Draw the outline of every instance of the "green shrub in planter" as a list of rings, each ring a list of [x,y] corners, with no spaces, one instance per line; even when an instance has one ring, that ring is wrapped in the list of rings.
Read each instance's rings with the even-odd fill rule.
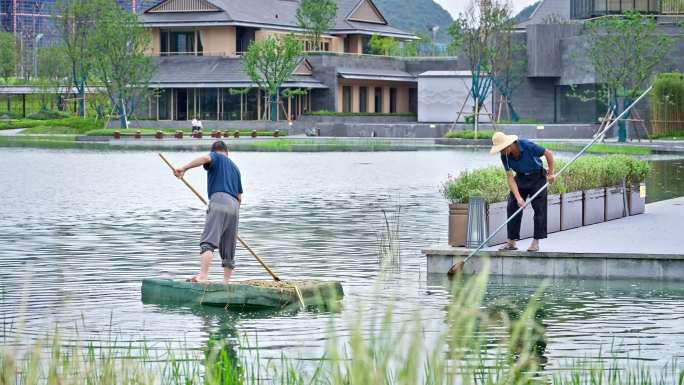
[[[623,180],[626,180],[630,170],[629,162],[632,158],[622,155],[605,157],[603,161],[603,166],[602,170],[603,174],[603,186],[606,187],[617,186],[622,184]]]
[[[506,174],[502,167],[498,166],[493,166],[487,168],[462,172],[457,178],[450,178],[442,184],[441,193],[451,204],[462,203],[468,203],[470,197],[476,196],[483,197],[487,204],[506,200],[509,191],[506,179]]]

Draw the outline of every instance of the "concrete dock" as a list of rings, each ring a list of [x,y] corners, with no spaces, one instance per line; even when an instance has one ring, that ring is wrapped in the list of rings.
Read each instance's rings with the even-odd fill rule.
[[[490,260],[490,274],[504,276],[565,277],[581,277],[605,279],[618,278],[632,278],[666,280],[684,280],[684,197],[648,204],[644,214],[619,219],[551,234],[541,242],[541,252],[529,253],[525,251],[531,240],[523,240],[518,243],[519,251],[499,252],[496,247],[486,248],[468,261],[465,266],[465,273],[475,273],[481,271],[485,259]],[[427,259],[427,273],[432,274],[445,274],[453,264],[463,260],[472,250],[444,245],[438,245],[422,250]]]

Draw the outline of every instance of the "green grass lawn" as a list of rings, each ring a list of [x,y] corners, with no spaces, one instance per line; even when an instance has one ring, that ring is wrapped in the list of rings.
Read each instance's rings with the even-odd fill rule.
[[[465,130],[463,131],[450,131],[445,134],[443,138],[471,139],[475,139],[475,130]],[[477,139],[491,139],[495,131],[489,130],[478,130],[477,135]]]
[[[593,144],[587,151],[587,153],[602,154],[613,154],[636,155],[648,155],[652,154],[652,150],[650,148],[631,145],[607,144]],[[537,142],[542,146],[553,151],[568,152],[578,152],[585,146],[581,145],[577,145],[549,142]]]

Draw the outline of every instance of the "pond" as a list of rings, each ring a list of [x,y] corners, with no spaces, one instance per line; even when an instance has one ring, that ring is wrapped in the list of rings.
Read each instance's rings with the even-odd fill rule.
[[[348,322],[358,310],[381,312],[391,304],[397,326],[415,317],[415,307],[421,308],[428,332],[440,330],[449,297],[448,286],[441,277],[427,277],[420,248],[446,240],[447,208],[438,191],[441,181],[461,170],[496,164],[498,159],[478,150],[357,153],[235,153],[231,155],[242,170],[245,194],[239,233],[282,278],[341,280],[346,294],[341,312],[234,312],[221,309],[187,308],[141,303],[140,282],[145,277],[187,278],[197,272],[197,245],[204,221],[204,207],[152,152],[109,152],[0,149],[0,192],[2,208],[0,219],[0,345],[20,347],[58,328],[63,341],[114,341],[122,346],[144,342],[161,351],[168,347],[203,348],[211,337],[231,341],[240,354],[268,359],[284,356],[303,360],[320,358],[333,320],[336,334],[345,336]],[[649,282],[597,282],[576,280],[550,282],[544,298],[543,319],[549,339],[544,354],[552,368],[565,360],[609,351],[663,365],[684,351],[684,289],[681,285]],[[654,160],[655,173],[648,182],[649,201],[684,195],[684,160]],[[524,303],[542,282],[522,279],[490,282],[487,301],[501,298]],[[384,232],[385,218],[400,225],[400,256],[384,262],[379,256],[379,235]],[[238,247],[236,279],[266,278],[265,272],[246,251]],[[188,180],[204,193],[206,185],[203,171],[189,171]],[[172,163],[179,165],[192,159],[197,153],[167,153]],[[211,278],[220,279],[220,266],[214,263]]]

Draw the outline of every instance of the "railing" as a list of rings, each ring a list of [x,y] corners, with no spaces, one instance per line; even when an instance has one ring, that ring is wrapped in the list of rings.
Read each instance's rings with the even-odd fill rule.
[[[650,14],[675,15],[680,14],[684,14],[684,0],[571,0],[571,18],[576,19],[585,19],[599,16],[619,14],[629,11],[637,11]]]

